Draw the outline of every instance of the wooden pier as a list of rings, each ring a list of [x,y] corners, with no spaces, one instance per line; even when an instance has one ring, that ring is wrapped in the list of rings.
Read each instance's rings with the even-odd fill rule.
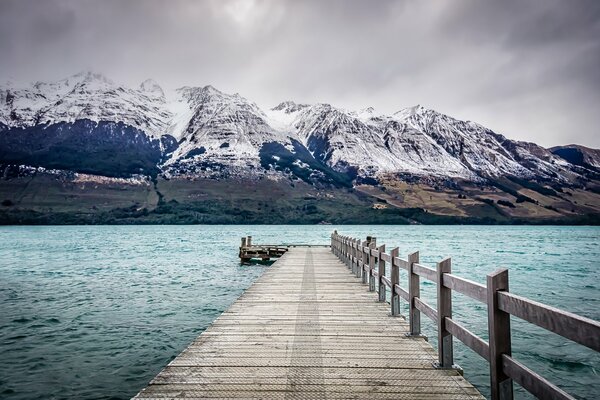
[[[241,237],[241,245],[239,249],[239,257],[242,263],[251,261],[253,259],[259,259],[262,261],[269,261],[273,258],[278,258],[287,252],[290,246],[282,245],[275,245],[253,244],[251,236]]]
[[[512,399],[512,379],[538,397],[552,399],[573,398],[510,356],[510,314],[517,316],[596,350],[600,348],[600,323],[552,308],[508,293],[506,270],[489,275],[486,286],[452,275],[450,259],[442,260],[435,269],[419,264],[418,253],[411,253],[406,259],[400,258],[398,248],[385,253],[385,246],[377,247],[375,238],[363,241],[333,233],[330,247],[290,247],[234,304],[162,371],[134,398],[141,399],[189,398],[299,399],[481,399],[485,398],[462,376],[462,372],[453,362],[452,337],[457,338],[490,362],[492,399]],[[488,305],[489,343],[473,334],[452,319],[451,291],[457,291]],[[420,333],[421,312],[438,324],[438,354]],[[420,299],[419,278],[431,280],[439,286],[436,308]],[[409,311],[406,319],[399,315],[399,301],[408,299]],[[403,288],[399,279],[399,269],[408,271],[407,289]]]

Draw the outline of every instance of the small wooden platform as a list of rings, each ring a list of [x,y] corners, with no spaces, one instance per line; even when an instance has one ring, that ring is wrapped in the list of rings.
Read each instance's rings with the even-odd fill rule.
[[[275,245],[253,244],[251,236],[241,237],[241,244],[239,250],[239,256],[242,263],[246,263],[254,259],[259,259],[262,261],[268,261],[272,258],[279,258],[289,250],[289,246],[281,245]]]
[[[377,297],[336,258],[328,247],[292,247],[277,261],[221,316],[137,395],[136,399],[191,398],[298,399],[465,399],[485,399],[457,370],[434,369],[433,364],[437,359],[437,354],[425,339],[405,337],[409,325],[402,317],[389,317],[389,304],[376,302]]]

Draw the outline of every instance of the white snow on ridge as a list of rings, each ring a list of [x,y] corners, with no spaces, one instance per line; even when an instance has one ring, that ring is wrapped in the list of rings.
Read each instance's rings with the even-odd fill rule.
[[[226,94],[211,86],[197,87],[182,87],[167,95],[155,81],[148,79],[135,89],[119,85],[99,74],[84,72],[56,82],[36,82],[28,87],[17,88],[12,83],[0,88],[0,123],[13,128],[73,121],[81,119],[121,122],[137,128],[155,139],[169,133],[181,144],[164,164],[166,168],[182,165],[191,166],[203,163],[233,166],[240,171],[250,168],[260,169],[260,151],[267,142],[278,142],[293,153],[292,140],[300,142],[319,160],[336,169],[356,168],[362,175],[376,175],[380,173],[405,173],[477,180],[482,176],[514,175],[524,177],[538,176],[561,180],[569,179],[574,173],[569,163],[537,145],[508,140],[476,123],[458,120],[419,105],[403,109],[391,115],[381,115],[371,107],[358,111],[345,110],[326,104],[299,104],[288,100],[266,111],[237,94]]]

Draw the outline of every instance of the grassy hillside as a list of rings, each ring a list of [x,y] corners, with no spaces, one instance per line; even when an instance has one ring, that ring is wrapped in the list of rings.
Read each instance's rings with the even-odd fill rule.
[[[571,189],[560,192],[541,189],[534,186],[524,187],[514,182],[506,182],[506,192],[496,185],[479,186],[463,182],[444,183],[406,182],[390,177],[382,178],[378,185],[359,185],[354,188],[327,187],[318,188],[300,180],[279,179],[275,180],[264,178],[257,181],[240,180],[178,179],[125,179],[76,174],[37,173],[8,177],[0,180],[0,223],[5,224],[312,224],[322,223],[343,224],[404,224],[411,223],[442,224],[553,223],[598,224],[600,212],[600,195],[591,190]]]

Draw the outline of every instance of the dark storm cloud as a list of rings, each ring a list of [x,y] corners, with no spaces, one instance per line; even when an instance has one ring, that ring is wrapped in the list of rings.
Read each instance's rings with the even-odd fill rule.
[[[134,85],[151,76],[165,87],[211,84],[227,92],[237,92],[267,107],[287,99],[305,102],[327,102],[353,109],[374,106],[385,113],[419,103],[457,117],[476,121],[512,138],[534,141],[546,146],[575,142],[600,148],[600,39],[600,2],[592,0],[463,1],[355,1],[209,0],[203,1],[163,0],[125,1],[115,0],[0,0],[0,80],[41,80],[61,78],[83,69],[99,70],[115,80]]]

